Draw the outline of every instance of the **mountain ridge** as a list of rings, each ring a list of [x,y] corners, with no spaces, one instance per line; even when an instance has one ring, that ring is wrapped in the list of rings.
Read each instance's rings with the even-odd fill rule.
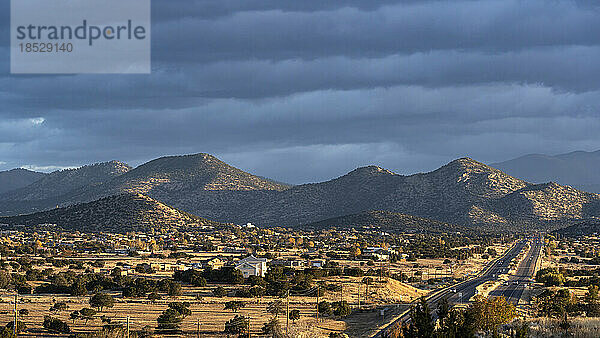
[[[48,174],[40,172],[32,171],[27,169],[21,168],[16,168],[9,170],[0,172],[0,194],[22,188],[31,184],[39,180]]]
[[[600,195],[588,193],[554,183],[534,184],[511,176],[499,170],[467,157],[458,159],[430,172],[405,176],[377,166],[362,167],[329,181],[292,186],[278,183],[243,171],[231,166],[209,154],[200,153],[190,155],[161,157],[96,184],[80,187],[50,200],[14,202],[29,206],[28,212],[90,201],[123,193],[140,193],[181,210],[220,222],[243,224],[248,222],[269,226],[295,226],[372,210],[378,210],[410,215],[453,224],[478,227],[495,226],[533,228],[540,229],[563,222],[571,222],[600,215]],[[0,212],[12,206],[0,200]]]
[[[370,210],[355,214],[336,217],[303,225],[302,228],[310,228],[319,229],[336,228],[344,229],[353,228],[360,228],[364,229],[371,228],[376,228],[387,231],[415,232],[444,233],[461,232],[465,233],[473,230],[466,227],[437,221],[405,214],[379,210]]]
[[[68,193],[73,190],[84,187],[99,184],[113,177],[118,176],[132,169],[125,163],[114,160],[112,161],[104,162],[86,165],[73,169],[64,169],[53,172],[44,176],[39,180],[27,186],[0,195],[0,201],[15,201],[44,200],[53,197],[57,197]]]
[[[551,181],[559,182],[560,184],[572,186],[581,190],[600,193],[600,177],[596,174],[598,166],[600,168],[600,150],[596,151],[575,151],[567,153],[555,155],[537,154],[529,154],[505,161],[491,164],[490,166],[497,168],[511,175],[523,178],[534,183],[541,183]]]
[[[223,224],[198,217],[171,207],[142,194],[130,193],[126,193],[103,198],[95,201],[68,206],[26,215],[0,217],[0,224],[12,226],[22,225],[29,226],[45,225],[52,224],[64,229],[88,232],[114,232],[121,233],[133,231],[160,231],[161,229],[190,228],[201,226],[218,226]]]

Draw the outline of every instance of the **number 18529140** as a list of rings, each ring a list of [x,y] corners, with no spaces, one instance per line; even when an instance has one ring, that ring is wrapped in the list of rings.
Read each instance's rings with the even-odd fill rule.
[[[19,45],[21,53],[69,53],[73,51],[73,47],[72,43],[20,43]]]

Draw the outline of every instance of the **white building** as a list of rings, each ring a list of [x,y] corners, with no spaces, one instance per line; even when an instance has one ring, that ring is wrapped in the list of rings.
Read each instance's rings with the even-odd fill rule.
[[[259,276],[264,277],[266,273],[267,269],[267,258],[257,258],[252,255],[241,260],[236,263],[235,268],[242,272],[244,278],[248,278],[250,276]]]

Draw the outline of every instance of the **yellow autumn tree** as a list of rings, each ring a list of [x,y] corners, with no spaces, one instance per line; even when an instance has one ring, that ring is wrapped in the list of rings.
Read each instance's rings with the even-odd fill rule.
[[[482,296],[476,296],[475,300],[469,310],[473,314],[480,329],[485,331],[496,332],[499,326],[511,322],[517,315],[515,306],[503,297],[486,298]]]

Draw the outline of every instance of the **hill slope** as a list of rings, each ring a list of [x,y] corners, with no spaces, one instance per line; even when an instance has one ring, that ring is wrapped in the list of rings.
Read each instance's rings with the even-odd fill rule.
[[[419,217],[398,213],[387,211],[366,211],[361,213],[337,217],[311,223],[302,227],[319,229],[324,228],[379,228],[383,230],[406,232],[426,232],[437,233],[460,232],[468,232],[469,228],[463,226],[459,226]]]
[[[569,227],[561,228],[553,232],[566,236],[583,236],[587,235],[600,234],[600,220],[597,219],[593,220],[589,220],[568,226]]]
[[[0,172],[0,194],[13,190],[25,187],[39,180],[48,174],[32,171],[24,169],[19,168]]]
[[[123,170],[114,175],[102,178],[88,184],[62,184],[56,187],[62,176],[81,178],[82,169],[72,172],[56,172],[57,178],[47,178],[50,184],[39,182],[19,191],[0,196],[0,215],[11,215],[46,210],[50,208],[91,201],[101,198],[127,192],[144,194],[178,208],[213,219],[228,220],[232,209],[242,209],[251,208],[256,201],[271,193],[288,189],[289,186],[250,174],[229,165],[208,154],[162,157],[143,164],[134,169]],[[78,182],[84,183],[84,179]]]
[[[231,166],[208,154],[163,157],[146,163],[126,173],[92,189],[85,189],[74,195],[72,201],[84,201],[123,192],[142,193],[173,206],[208,218],[226,221],[231,220],[236,210],[251,208],[256,201],[262,199],[266,195],[286,190],[289,186],[253,175]]]
[[[454,224],[484,226],[496,225],[521,228],[525,226],[542,227],[548,223],[568,222],[600,214],[600,195],[582,192],[572,188],[555,184],[535,185],[513,177],[493,168],[468,158],[463,158],[452,162],[432,172],[407,176],[398,175],[378,167],[361,168],[339,178],[323,183],[295,186],[259,203],[260,208],[255,208],[242,215],[247,220],[258,224],[283,225],[294,225],[353,214],[368,210],[383,210],[427,218]]]
[[[539,154],[531,154],[503,162],[491,164],[491,166],[499,169],[511,175],[522,178],[535,183],[541,183],[553,181],[572,186],[585,191],[600,192],[600,176],[596,173],[600,167],[600,151],[590,152],[579,151],[554,156]]]
[[[386,210],[458,224],[468,224],[479,223],[475,216],[471,217],[470,213],[477,214],[486,213],[493,217],[493,213],[487,205],[489,201],[498,199],[529,184],[504,174],[498,170],[486,166],[478,162],[466,158],[454,161],[433,172],[408,176],[399,175],[378,167],[370,167],[360,168],[340,178],[321,183],[296,186],[279,194],[275,198],[262,202],[260,210],[254,210],[246,215],[252,222],[272,224],[298,224],[356,213],[367,210]],[[484,219],[483,223],[489,223],[491,219]]]
[[[544,227],[579,220],[600,215],[600,196],[553,183],[547,184],[533,184],[510,176],[499,170],[468,158],[458,159],[432,172],[403,176],[375,166],[359,168],[343,176],[326,182],[293,186],[278,183],[241,171],[207,154],[164,157],[152,161],[96,184],[80,187],[44,200],[0,201],[0,211],[13,213],[18,209],[37,210],[89,201],[126,192],[143,194],[179,209],[217,221],[240,223],[251,222],[260,225],[294,226],[371,210],[380,210],[416,216],[453,224],[476,226],[499,226],[503,228]]]
[[[0,196],[0,200],[5,201],[28,201],[45,200],[65,195],[77,189],[84,187],[88,187],[100,184],[125,173],[130,170],[129,166],[121,162],[115,161],[100,163],[85,166],[75,169],[67,169],[54,172],[45,176],[40,180],[23,188],[6,193]]]
[[[210,225],[214,226],[219,224],[175,209],[141,194],[128,193],[105,198],[95,201],[36,213],[28,215],[0,217],[0,224],[32,226],[46,224],[55,224],[65,229],[92,232],[111,232],[148,231],[169,228],[177,228],[194,227],[202,225]]]

